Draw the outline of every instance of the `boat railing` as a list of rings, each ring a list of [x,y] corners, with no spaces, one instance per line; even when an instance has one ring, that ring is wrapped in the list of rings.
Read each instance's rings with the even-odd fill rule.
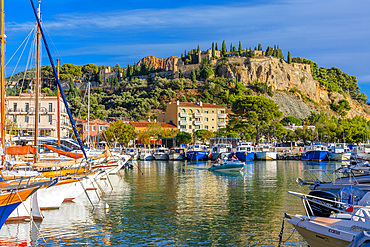
[[[296,196],[302,199],[302,202],[304,206],[306,214],[306,216],[310,219],[311,216],[315,217],[314,212],[312,209],[310,202],[314,204],[322,206],[332,210],[335,212],[350,215],[353,219],[358,221],[360,218],[364,221],[370,221],[370,217],[366,217],[366,214],[359,214],[355,213],[360,209],[366,210],[370,210],[369,209],[363,206],[349,204],[347,203],[335,200],[336,201],[332,200],[326,198],[314,196],[315,195],[309,195],[297,192],[288,191],[289,194]],[[345,210],[350,207],[354,207],[352,213]],[[337,205],[340,207],[335,207],[331,206],[332,205]],[[330,206],[329,203],[331,204]]]
[[[338,174],[333,170],[334,171],[329,170],[317,169],[308,169],[303,171],[308,174],[308,176],[313,180],[305,180],[301,182],[304,184],[316,184],[328,182],[333,182],[333,179],[329,176],[328,172],[333,173],[334,173],[337,178],[339,178]],[[323,180],[323,179],[318,177],[317,174],[321,174],[320,173],[324,175],[323,177],[328,179],[330,181]]]

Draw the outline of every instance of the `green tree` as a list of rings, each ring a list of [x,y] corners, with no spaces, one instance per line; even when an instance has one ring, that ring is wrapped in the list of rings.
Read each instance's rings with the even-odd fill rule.
[[[255,126],[256,130],[256,142],[259,143],[260,133],[260,126],[264,124],[269,125],[272,120],[276,120],[280,118],[282,114],[279,110],[279,106],[273,101],[264,97],[258,96],[251,96],[242,95],[236,96],[232,104],[232,109],[233,113],[243,118],[243,120]]]
[[[225,58],[227,52],[225,40],[223,40],[222,47],[222,53]]]
[[[218,50],[218,46],[217,41],[215,45],[215,50]]]
[[[181,143],[188,143],[192,142],[192,138],[191,134],[190,134],[186,132],[181,132],[181,131],[177,133],[176,138],[176,142],[178,146]]]
[[[258,44],[258,51],[262,51],[262,45],[260,44]]]
[[[191,78],[192,82],[195,82],[196,80],[196,74],[193,68],[191,71]]]
[[[239,56],[243,55],[242,54],[242,48],[241,41],[239,41],[238,52],[239,52]]]
[[[134,140],[136,137],[135,127],[130,124],[126,124],[123,120],[116,120],[118,121],[113,121],[110,125],[110,126],[105,132],[106,137],[107,135],[108,140],[112,140],[112,139],[116,142],[127,145],[128,144],[130,140]]]
[[[291,54],[289,50],[288,53],[287,60],[288,64],[291,64],[292,60]]]
[[[203,142],[203,143],[210,140],[210,138],[213,138],[214,137],[214,133],[208,130],[204,129],[199,129],[201,130],[197,130],[194,135],[196,135],[194,136],[198,138],[197,139]]]
[[[287,116],[289,117],[284,117],[280,122],[285,126],[287,126],[291,124],[293,124],[297,126],[302,126],[302,121],[300,119],[293,116]]]
[[[212,58],[215,58],[215,50],[214,41],[212,44]]]

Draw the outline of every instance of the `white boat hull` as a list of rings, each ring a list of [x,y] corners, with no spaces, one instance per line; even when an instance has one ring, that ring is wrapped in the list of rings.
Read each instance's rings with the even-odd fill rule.
[[[277,158],[277,153],[272,151],[264,151],[260,152],[256,152],[256,159],[259,160],[276,160]]]
[[[154,154],[155,160],[168,160],[169,158],[170,157],[166,154]]]
[[[154,156],[152,155],[146,154],[142,155],[141,153],[140,157],[140,161],[141,160],[147,161],[154,160]]]
[[[172,153],[174,154],[169,154],[169,160],[180,161],[185,160],[186,158],[184,154],[176,153]]]
[[[11,213],[6,222],[23,221],[28,221],[32,218],[34,220],[38,221],[42,221],[43,219],[38,202],[37,192],[35,192],[32,196],[22,203]]]
[[[71,182],[69,183],[57,185],[59,184],[46,188],[38,190],[38,194],[39,204],[41,210],[46,210],[59,209],[64,200],[67,196],[69,192],[70,189],[73,189],[74,185],[75,182]]]
[[[338,161],[345,161],[350,160],[351,156],[351,153],[347,152],[349,153],[338,153],[328,152],[328,158],[329,160]]]

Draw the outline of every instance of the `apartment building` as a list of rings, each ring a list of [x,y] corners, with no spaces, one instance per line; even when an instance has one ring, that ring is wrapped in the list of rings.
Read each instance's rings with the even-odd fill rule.
[[[161,114],[158,118],[159,122],[173,123],[178,127],[179,131],[187,132],[191,134],[200,129],[204,129],[212,131],[217,131],[218,129],[226,127],[227,121],[226,107],[213,104],[206,103],[200,102],[195,103],[181,102],[177,101],[177,102],[168,104],[165,113]]]
[[[90,135],[91,140],[95,142],[99,140],[105,140],[105,136],[102,136],[103,132],[107,130],[110,126],[108,122],[98,119],[91,120],[89,121],[81,119],[76,119],[76,126],[78,127],[80,136],[83,141],[86,142],[88,141],[88,136]]]
[[[5,105],[6,115],[6,119],[16,123],[21,135],[34,135],[35,125],[35,94],[25,93],[20,93],[19,96],[7,96]],[[46,136],[57,137],[57,118],[58,120],[57,111],[57,96],[46,96],[46,94],[40,94],[38,107],[39,111],[38,122],[39,136]],[[59,102],[60,105],[61,137],[68,137],[70,132],[72,129],[65,106],[61,98]]]

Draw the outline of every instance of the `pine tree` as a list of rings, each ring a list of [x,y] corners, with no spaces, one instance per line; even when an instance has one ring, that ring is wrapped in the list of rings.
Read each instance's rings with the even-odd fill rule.
[[[215,50],[214,41],[212,44],[212,58],[215,58]]]
[[[235,46],[233,46],[233,52],[236,52],[237,51]]]
[[[225,40],[223,40],[222,47],[222,52],[223,56],[226,56],[227,51],[226,47]]]
[[[288,51],[288,55],[287,60],[288,64],[291,64],[292,60],[291,54],[290,51]]]
[[[242,54],[242,46],[240,41],[239,40],[239,46],[238,48],[239,56],[243,55]]]
[[[215,45],[215,50],[219,51],[218,50],[218,46],[217,41]]]
[[[198,43],[197,51],[198,55],[200,52],[200,48]]]
[[[230,52],[234,51],[233,50],[233,46],[231,42],[230,47]]]
[[[258,51],[262,51],[262,45],[260,44],[258,44]]]
[[[192,82],[195,82],[196,80],[196,74],[194,70],[195,69],[192,69],[191,74],[191,78]]]
[[[127,77],[131,77],[132,76],[130,68],[130,66],[128,63],[127,70]]]

